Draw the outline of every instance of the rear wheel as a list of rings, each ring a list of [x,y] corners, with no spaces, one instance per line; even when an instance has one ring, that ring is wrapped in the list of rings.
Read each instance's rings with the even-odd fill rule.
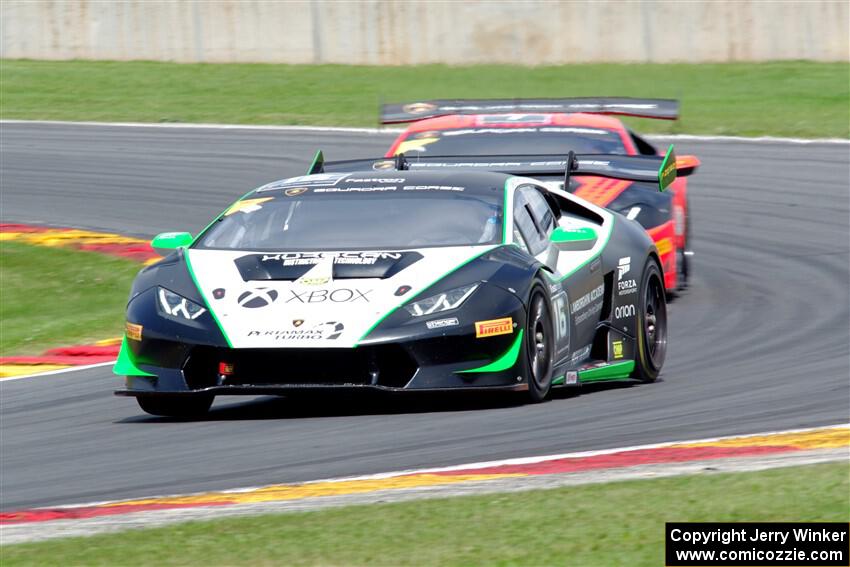
[[[213,401],[214,396],[208,395],[182,395],[180,396],[140,396],[136,398],[139,405],[143,411],[153,415],[171,417],[199,417],[205,415],[208,411]]]
[[[543,401],[548,394],[551,387],[552,373],[552,358],[554,343],[552,320],[548,297],[543,286],[538,281],[532,288],[528,305],[529,305],[524,338],[528,381],[528,391],[530,400],[535,403]]]
[[[637,317],[637,351],[633,376],[645,382],[651,382],[656,379],[663,365],[666,354],[667,338],[667,319],[666,302],[663,278],[657,263],[650,258],[644,268],[641,284]]]

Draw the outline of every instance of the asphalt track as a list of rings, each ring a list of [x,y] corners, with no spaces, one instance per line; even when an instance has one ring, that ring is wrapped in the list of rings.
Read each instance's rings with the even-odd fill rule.
[[[111,396],[119,381],[105,367],[0,384],[0,506],[4,510],[337,477],[411,468],[842,423],[850,420],[849,200],[850,152],[847,145],[685,141],[677,153],[697,153],[705,164],[692,180],[691,196],[697,271],[691,289],[670,306],[670,345],[661,381],[651,385],[595,387],[576,397],[561,396],[541,405],[519,405],[507,398],[350,398],[304,403],[274,398],[218,400],[206,421],[184,422],[144,416],[132,400]],[[266,181],[303,172],[317,147],[334,159],[382,153],[392,136],[381,134],[106,127],[70,125],[6,124],[0,125],[0,220],[73,226],[148,236],[164,230],[196,230],[238,195]]]

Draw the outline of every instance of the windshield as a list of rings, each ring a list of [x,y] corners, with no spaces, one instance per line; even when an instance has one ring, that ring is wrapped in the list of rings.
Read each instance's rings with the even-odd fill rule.
[[[489,194],[459,194],[442,191],[437,194],[366,194],[325,196],[311,193],[296,197],[281,196],[257,198],[258,192],[233,206],[203,234],[196,247],[203,249],[233,249],[267,251],[287,251],[397,249],[429,247],[494,244],[502,240],[502,192],[500,188]]]
[[[621,137],[614,131],[590,128],[546,126],[542,127],[500,128],[476,128],[420,132],[414,133],[400,144],[396,152],[410,155],[414,152],[423,152],[429,155],[441,156],[462,155],[486,155],[565,154],[572,149],[575,153],[596,154],[627,154]]]

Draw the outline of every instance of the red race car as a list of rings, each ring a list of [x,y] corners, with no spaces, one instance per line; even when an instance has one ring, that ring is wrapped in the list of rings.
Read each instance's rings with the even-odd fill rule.
[[[381,121],[385,124],[412,122],[395,140],[385,157],[391,157],[403,152],[411,162],[418,153],[430,156],[500,155],[509,156],[563,154],[571,150],[583,154],[662,155],[652,144],[626,127],[615,115],[674,120],[678,117],[679,103],[672,100],[619,98],[573,98],[569,99],[477,100],[435,100],[381,106]],[[600,177],[585,177],[572,180],[567,190],[588,201],[621,213],[641,223],[655,242],[663,265],[665,286],[669,292],[686,288],[691,267],[691,232],[686,179],[701,163],[695,156],[679,156],[676,161],[679,176],[667,192],[659,193],[655,185]]]

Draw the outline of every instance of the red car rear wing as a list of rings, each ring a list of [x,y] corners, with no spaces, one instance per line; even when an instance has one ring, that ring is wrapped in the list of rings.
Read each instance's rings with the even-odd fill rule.
[[[490,114],[513,114],[586,113],[629,116],[669,120],[677,120],[679,113],[679,101],[669,99],[644,99],[620,97],[584,98],[538,99],[445,99],[403,103],[383,104],[380,110],[380,123],[387,124],[413,122],[429,118],[450,115]]]

